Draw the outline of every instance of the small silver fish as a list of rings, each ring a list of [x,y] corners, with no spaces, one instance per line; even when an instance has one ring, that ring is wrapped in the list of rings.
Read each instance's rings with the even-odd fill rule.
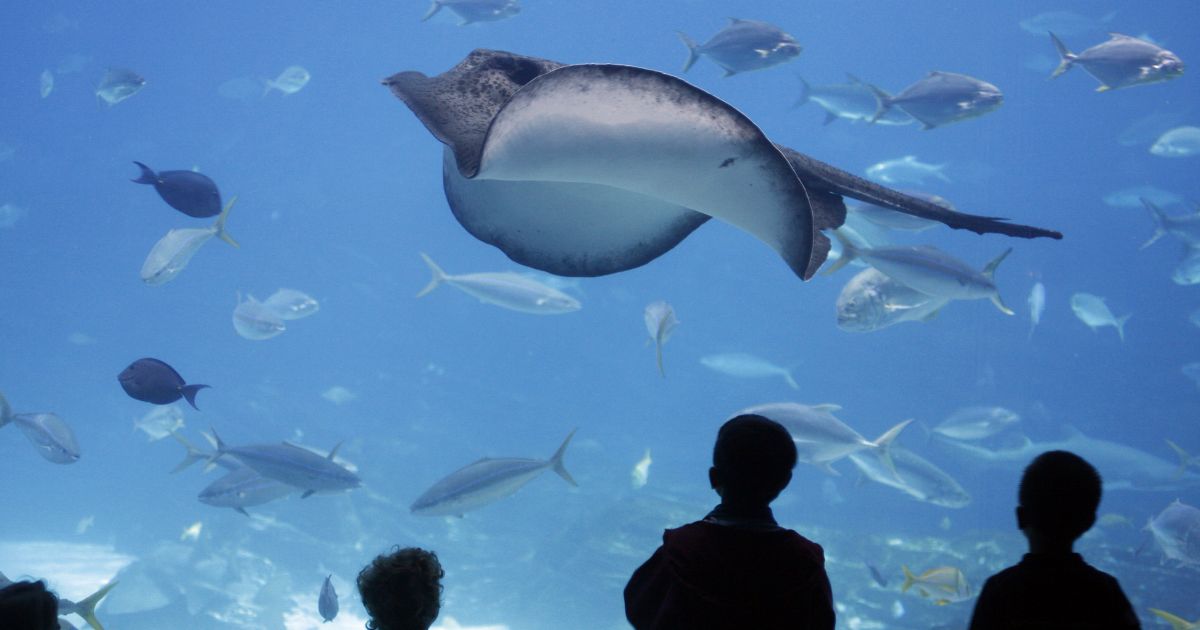
[[[1150,154],[1162,157],[1188,157],[1200,154],[1200,127],[1190,126],[1183,126],[1171,129],[1162,134],[1149,149]]]
[[[316,313],[319,309],[318,301],[305,293],[292,289],[280,288],[263,302],[263,306],[277,315],[282,320],[292,320],[304,318]]]
[[[702,55],[706,55],[726,71],[724,76],[728,77],[740,72],[762,69],[792,60],[801,53],[802,48],[793,37],[778,27],[767,22],[730,18],[730,23],[704,44],[697,44],[686,34],[678,32],[679,37],[689,51],[689,57],[682,71],[686,73]]]
[[[1169,80],[1181,76],[1184,71],[1184,64],[1177,55],[1151,42],[1118,33],[1109,33],[1110,39],[1078,54],[1072,53],[1052,31],[1049,35],[1061,58],[1061,62],[1050,77],[1056,78],[1078,64],[1102,84],[1095,90],[1100,92]]]
[[[246,300],[242,301],[239,294],[239,301],[233,312],[232,317],[233,326],[238,335],[248,340],[266,340],[282,334],[287,328],[277,313],[256,300],[253,296],[248,295]]]
[[[1036,282],[1031,289],[1028,297],[1027,302],[1031,324],[1029,335],[1031,337],[1035,328],[1037,327],[1039,323],[1045,308],[1045,286],[1040,282]]]
[[[634,466],[631,471],[631,480],[633,489],[639,489],[645,486],[648,481],[649,470],[652,463],[651,452],[647,447],[643,456]]]
[[[780,377],[793,389],[800,389],[789,369],[774,364],[760,357],[747,353],[721,353],[701,357],[700,362],[703,366],[720,373],[740,378],[747,378]]]
[[[300,66],[289,66],[282,71],[275,79],[269,79],[264,81],[264,96],[273,89],[277,90],[286,95],[295,94],[305,87],[311,78],[310,72]]]
[[[934,164],[921,162],[915,155],[907,155],[900,158],[881,161],[867,168],[866,173],[868,177],[877,181],[888,184],[910,184],[919,186],[926,185],[931,178],[950,183],[950,179],[944,172],[947,164]]]
[[[645,325],[651,341],[655,344],[657,364],[661,375],[665,378],[662,349],[679,323],[672,306],[668,303],[660,300],[650,303],[645,307],[643,315]]]
[[[154,407],[139,419],[134,422],[134,427],[147,435],[149,441],[153,442],[164,438],[185,427],[184,415],[181,409],[175,404]]]
[[[1120,340],[1124,342],[1124,326],[1131,315],[1127,315],[1117,318],[1111,311],[1107,305],[1104,298],[1091,294],[1079,292],[1072,295],[1070,301],[1072,310],[1077,317],[1081,321],[1094,331],[1103,326],[1113,326],[1117,330]]]
[[[184,269],[198,250],[214,236],[235,247],[240,247],[225,229],[225,223],[229,212],[236,201],[236,195],[228,203],[213,225],[207,228],[172,229],[155,244],[144,262],[140,275],[144,283],[151,285],[160,285],[170,281]]]
[[[517,0],[433,0],[432,4],[423,17],[421,21],[427,21],[435,15],[444,7],[449,9],[458,15],[460,19],[458,25],[463,26],[477,22],[498,21],[515,15],[520,12],[521,8]]]
[[[581,307],[580,302],[571,296],[516,273],[508,272],[453,275],[446,274],[428,255],[421,253],[422,258],[430,269],[432,276],[431,281],[415,296],[419,298],[428,294],[443,283],[447,283],[482,301],[515,311],[539,315],[563,314],[578,311]]]
[[[881,92],[877,93],[879,106],[872,121],[878,121],[894,106],[902,109],[920,122],[925,130],[980,116],[996,109],[1003,103],[1003,95],[995,85],[967,75],[940,71],[934,71],[893,97]]]
[[[337,615],[339,611],[339,606],[337,594],[331,581],[331,575],[328,575],[325,579],[320,592],[318,602],[318,610],[324,622],[332,621]]]
[[[44,69],[40,76],[40,96],[44,99],[48,97],[53,90],[55,82],[53,73],[48,69]]]
[[[879,109],[878,94],[888,95],[882,90],[863,82],[856,77],[848,74],[848,84],[811,85],[801,77],[802,90],[796,106],[814,102],[827,113],[823,123],[827,125],[840,118],[853,122],[862,121],[885,125],[903,125],[912,123],[914,119],[901,109],[888,109],[877,119],[873,121]]]
[[[146,85],[146,80],[133,71],[121,69],[109,69],[95,92],[98,97],[110,106],[117,104],[139,92]]]

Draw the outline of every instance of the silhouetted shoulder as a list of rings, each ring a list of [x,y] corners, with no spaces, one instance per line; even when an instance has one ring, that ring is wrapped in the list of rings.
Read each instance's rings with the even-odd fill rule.
[[[987,580],[979,596],[970,626],[971,630],[983,630],[1005,628],[1023,628],[1034,630],[1042,628],[1108,630],[1124,630],[1141,628],[1137,618],[1118,581],[1112,576],[1089,565],[1077,554],[1048,556],[1027,553],[1021,562],[994,575]]]

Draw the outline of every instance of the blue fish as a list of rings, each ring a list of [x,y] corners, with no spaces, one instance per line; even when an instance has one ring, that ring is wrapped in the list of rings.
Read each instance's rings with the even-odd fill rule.
[[[143,358],[135,361],[119,374],[118,379],[125,392],[134,399],[161,405],[169,404],[183,398],[196,409],[195,398],[199,390],[210,386],[201,384],[187,384],[177,371],[163,361],[152,358]]]
[[[205,175],[191,170],[176,170],[156,172],[146,165],[135,161],[143,173],[137,178],[130,181],[142,184],[152,185],[164,201],[173,208],[191,217],[202,218],[217,216],[223,211],[220,194],[214,181]]]

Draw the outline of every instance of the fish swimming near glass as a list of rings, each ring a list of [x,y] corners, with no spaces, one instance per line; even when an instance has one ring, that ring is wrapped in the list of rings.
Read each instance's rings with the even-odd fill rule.
[[[118,375],[118,380],[124,390],[131,398],[159,405],[166,405],[183,398],[194,408],[198,409],[195,403],[197,392],[210,386],[202,384],[187,384],[175,369],[161,360],[147,357],[134,361]]]
[[[167,437],[184,428],[185,424],[183,412],[177,405],[172,404],[153,408],[134,422],[134,427],[147,435],[149,441],[153,442]]]
[[[682,71],[687,72],[702,55],[707,56],[723,69],[726,77],[742,72],[762,69],[790,61],[802,53],[802,48],[794,38],[775,25],[761,21],[729,18],[730,23],[704,44],[698,44],[682,31],[677,33],[689,52],[689,57]]]
[[[673,307],[665,301],[660,300],[648,304],[643,310],[643,319],[650,340],[655,346],[657,365],[661,376],[665,377],[665,371],[663,361],[663,347],[668,341],[679,323]]]
[[[581,309],[581,303],[573,297],[520,274],[512,272],[492,272],[452,275],[446,273],[427,255],[421,252],[421,257],[429,268],[432,275],[430,282],[417,294],[418,298],[425,296],[445,282],[484,302],[515,311],[538,315],[548,315],[569,313]]]
[[[157,172],[141,162],[133,161],[141,170],[141,175],[136,179],[130,180],[136,183],[152,185],[164,201],[173,208],[191,217],[200,218],[212,217],[221,214],[222,208],[220,193],[214,181],[204,174],[190,170],[173,170]]]
[[[1159,137],[1149,149],[1150,153],[1157,156],[1177,158],[1200,155],[1200,127],[1190,126],[1183,126],[1168,130]]]
[[[841,118],[852,122],[863,121],[884,125],[904,125],[913,123],[913,118],[900,108],[889,108],[876,118],[880,108],[877,95],[891,96],[882,90],[866,83],[854,76],[847,74],[848,82],[843,84],[811,85],[801,76],[801,92],[796,105],[800,106],[812,102],[822,108],[826,112],[823,124],[827,125]]]
[[[72,429],[55,413],[30,413],[14,414],[4,396],[0,393],[0,428],[12,423],[19,428],[40,456],[53,463],[68,464],[78,461],[80,454],[79,446]]]
[[[520,12],[521,6],[517,0],[435,0],[420,21],[427,21],[437,14],[442,8],[446,8],[458,15],[460,19],[458,26],[464,26],[479,22],[497,21],[514,16]]]
[[[1200,204],[1196,205],[1194,213],[1176,216],[1169,215],[1162,211],[1157,204],[1143,197],[1140,202],[1149,213],[1155,224],[1155,230],[1147,241],[1140,246],[1143,249],[1153,244],[1163,237],[1169,234],[1178,238],[1189,248],[1200,247]]]
[[[323,622],[333,621],[336,617],[339,611],[338,597],[335,589],[331,581],[331,575],[328,575],[324,581],[318,597],[318,611],[322,618]]]
[[[700,357],[700,363],[704,366],[719,373],[739,378],[759,378],[780,377],[791,389],[800,389],[789,368],[776,365],[760,357],[747,353],[721,353]]]
[[[265,476],[245,465],[238,465],[200,491],[197,498],[200,502],[217,507],[228,507],[247,516],[246,508],[265,504],[285,497],[297,492],[297,488],[277,480]]]
[[[868,267],[854,276],[843,288],[836,301],[836,316],[839,329],[851,332],[874,332],[905,321],[929,322],[951,301],[923,293],[891,278],[874,267]]]
[[[275,310],[268,308],[265,304],[258,301],[252,296],[248,296],[244,301],[239,297],[239,301],[233,312],[232,317],[233,326],[238,335],[246,339],[255,340],[263,340],[272,338],[284,332],[286,327],[282,319]]]
[[[316,313],[320,306],[316,299],[298,290],[281,288],[262,302],[263,306],[277,315],[282,320],[294,320],[304,318]]]
[[[1184,566],[1200,568],[1200,509],[1183,503],[1177,499],[1149,521],[1146,528],[1151,534],[1166,558]]]
[[[1181,76],[1184,71],[1184,63],[1176,54],[1148,41],[1118,33],[1109,33],[1110,39],[1076,54],[1071,52],[1055,34],[1050,31],[1049,35],[1062,60],[1050,77],[1055,79],[1077,65],[1081,67],[1101,83],[1096,91],[1100,92],[1169,80]]]
[[[1006,408],[997,406],[971,406],[956,410],[944,420],[933,428],[931,432],[953,439],[979,441],[995,435],[1019,423],[1020,415]]]
[[[830,245],[820,230],[835,228],[844,221],[843,195],[977,232],[998,232],[1021,237],[1061,237],[1059,233],[956,212],[864,180],[771,142],[756,125],[730,105],[675,77],[642,68],[609,64],[570,65],[497,51],[476,50],[451,70],[432,78],[418,72],[401,72],[383,81],[443,144],[443,186],[453,214],[473,236],[497,247],[518,263],[561,276],[599,276],[642,266],[669,250],[713,216],[751,233],[776,251],[800,278],[811,278],[824,260]]]
[[[270,79],[264,80],[264,85],[263,96],[266,96],[272,89],[277,90],[286,96],[297,93],[305,87],[311,79],[311,75],[308,70],[300,66],[289,66],[282,71],[275,79]]]
[[[841,409],[840,405],[832,404],[807,405],[796,403],[784,402],[755,405],[741,410],[733,416],[748,414],[758,415],[779,423],[787,429],[796,444],[800,460],[812,464],[833,475],[840,474],[829,465],[856,452],[867,451],[881,462],[884,468],[892,471],[891,449],[894,441],[913,420],[905,420],[888,429],[874,441],[868,440],[833,414]]]
[[[411,507],[412,514],[426,516],[461,516],[465,512],[482,507],[511,495],[546,470],[551,469],[570,485],[578,486],[563,464],[563,455],[576,430],[572,430],[552,456],[546,460],[519,458],[484,458],[455,471],[435,484],[414,501]]]
[[[228,203],[212,226],[205,228],[172,229],[153,246],[142,266],[140,276],[143,282],[152,286],[164,284],[175,278],[187,265],[200,248],[215,236],[234,247],[240,246],[227,231],[225,225],[229,212],[237,199],[236,195]]]
[[[1045,286],[1040,282],[1036,282],[1031,288],[1030,292],[1027,298],[1027,305],[1029,309],[1029,315],[1031,324],[1029,334],[1030,339],[1040,321],[1045,309]]]
[[[1077,292],[1071,296],[1070,302],[1071,308],[1076,317],[1086,325],[1094,332],[1103,327],[1110,326],[1115,328],[1121,341],[1124,342],[1124,326],[1132,314],[1127,314],[1121,317],[1116,317],[1107,305],[1105,298],[1084,292]]]
[[[930,179],[936,179],[949,184],[952,180],[945,174],[946,164],[934,164],[920,161],[915,155],[907,155],[900,158],[881,161],[870,166],[866,169],[866,173],[869,178],[888,184],[910,184],[919,186],[926,185]]]
[[[109,69],[95,91],[96,96],[111,107],[129,98],[139,92],[146,85],[146,80],[135,72],[123,69]]]
[[[871,120],[876,122],[883,118],[891,108],[898,107],[920,122],[925,130],[984,115],[998,108],[1003,102],[1003,94],[995,85],[968,75],[941,71],[932,71],[924,78],[912,84],[895,96],[891,96],[881,91],[876,92],[879,107]]]
[[[972,497],[954,478],[930,461],[903,447],[894,444],[889,450],[891,468],[878,456],[865,452],[853,452],[847,457],[867,479],[898,490],[918,501],[952,509],[961,509],[970,504]]]
[[[907,592],[914,587],[922,597],[929,598],[938,606],[969,600],[974,594],[963,572],[956,567],[946,566],[930,569],[918,575],[913,574],[907,566],[901,566],[906,580],[901,587],[901,592]]]
[[[337,492],[359,487],[362,483],[358,475],[334,461],[340,444],[324,457],[308,449],[286,442],[275,444],[258,444],[228,447],[212,429],[207,435],[215,449],[207,461],[210,467],[223,457],[232,457],[263,476],[283,483],[303,491],[302,498],[306,498],[317,492]]]

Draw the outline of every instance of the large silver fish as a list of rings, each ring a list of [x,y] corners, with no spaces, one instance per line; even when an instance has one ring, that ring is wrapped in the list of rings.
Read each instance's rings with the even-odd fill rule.
[[[1181,76],[1185,69],[1181,59],[1172,52],[1145,40],[1118,33],[1110,33],[1110,39],[1078,54],[1072,53],[1052,31],[1050,37],[1062,59],[1050,78],[1059,77],[1077,64],[1102,83],[1095,91],[1102,92],[1127,87],[1164,81]]]
[[[213,465],[220,458],[226,456],[232,457],[263,476],[303,490],[302,499],[316,492],[334,492],[356,488],[361,485],[361,479],[356,474],[334,461],[338,448],[334,448],[327,456],[322,456],[308,449],[289,443],[247,445],[230,447],[224,444],[214,430],[210,430],[210,437],[216,450],[209,458],[209,464]]]
[[[742,72],[766,68],[792,60],[801,53],[802,48],[793,37],[775,25],[766,22],[734,18],[730,18],[730,23],[704,44],[698,44],[681,31],[677,33],[689,51],[689,57],[682,71],[686,73],[702,55],[706,55],[725,70],[726,77]]]
[[[1124,325],[1131,316],[1130,314],[1117,318],[1106,304],[1105,298],[1088,293],[1078,292],[1071,296],[1070,303],[1072,310],[1078,319],[1087,325],[1093,332],[1104,326],[1112,326],[1117,330],[1120,340],[1124,341]]]
[[[801,77],[801,92],[797,105],[815,103],[826,112],[824,123],[827,125],[840,118],[853,122],[862,121],[885,125],[903,125],[912,123],[914,119],[901,109],[888,109],[876,119],[880,107],[877,95],[889,96],[883,90],[865,83],[852,75],[847,75],[848,83],[842,84],[811,85]]]
[[[460,516],[465,512],[481,507],[511,495],[547,469],[551,469],[572,486],[578,485],[563,466],[563,454],[576,430],[572,430],[554,454],[547,460],[520,458],[484,458],[455,471],[435,484],[413,502],[411,509],[412,514],[427,516],[456,515]]]
[[[830,243],[819,231],[837,227],[844,219],[843,195],[979,232],[998,232],[1025,237],[1061,237],[1058,233],[960,213],[887,189],[771,142],[756,125],[730,105],[679,79],[647,69],[609,64],[570,65],[497,51],[476,50],[451,70],[432,78],[418,72],[402,72],[383,81],[446,147],[442,163],[445,195],[456,218],[474,237],[497,247],[521,264],[563,276],[599,276],[638,267],[665,253],[712,216],[750,233],[774,249],[800,278],[811,278],[825,258]]]
[[[434,0],[421,21],[426,21],[435,15],[443,8],[448,8],[459,16],[460,20],[458,25],[463,26],[477,22],[498,21],[515,15],[520,12],[521,8],[517,0]]]
[[[287,496],[297,491],[296,487],[265,476],[245,465],[239,465],[201,490],[198,496],[199,501],[214,506],[231,508],[238,512],[249,516],[245,508],[261,505]]]
[[[235,247],[240,247],[225,229],[225,223],[229,213],[237,198],[235,195],[227,204],[213,225],[207,228],[172,229],[154,245],[143,264],[140,274],[142,281],[150,285],[160,285],[170,281],[182,271],[202,246],[215,236]]]
[[[483,302],[520,312],[540,315],[561,314],[577,311],[581,308],[580,302],[573,297],[520,274],[511,272],[491,272],[454,275],[446,274],[427,254],[421,253],[421,257],[430,269],[432,276],[431,280],[415,297],[423,297],[443,283],[447,283],[476,298]]]
[[[950,301],[925,294],[895,280],[872,266],[854,276],[843,288],[836,302],[837,325],[840,329],[852,332],[872,332],[906,321],[930,321]]]
[[[965,440],[980,440],[990,437],[1015,425],[1020,421],[1020,416],[1011,410],[997,406],[972,406],[958,409],[931,430],[932,432],[952,439]]]
[[[0,393],[0,429],[10,423],[16,425],[43,458],[54,463],[65,464],[73,463],[79,459],[80,453],[77,441],[70,427],[58,416],[52,413],[36,413],[14,414],[6,398]]]
[[[1003,95],[995,85],[967,75],[933,70],[924,78],[911,85],[893,97],[881,91],[877,92],[879,106],[871,122],[881,120],[892,107],[899,107],[921,123],[926,130],[983,115],[996,109],[1003,103]]]
[[[890,450],[891,461],[894,465],[894,474],[878,456],[866,453],[852,453],[848,457],[866,478],[901,491],[917,500],[948,508],[963,508],[971,502],[971,496],[956,480],[931,462],[902,447],[894,445]]]
[[[831,474],[838,474],[830,464],[851,454],[862,451],[869,451],[872,457],[877,457],[885,467],[890,467],[892,443],[912,420],[902,421],[886,431],[875,440],[869,440],[832,414],[842,408],[835,404],[807,405],[787,402],[762,404],[746,408],[733,415],[754,414],[776,421],[785,427],[793,437],[802,461],[812,464]]]
[[[1151,520],[1146,527],[1150,532],[1166,558],[1185,566],[1200,568],[1200,509],[1183,503],[1177,499]]]

